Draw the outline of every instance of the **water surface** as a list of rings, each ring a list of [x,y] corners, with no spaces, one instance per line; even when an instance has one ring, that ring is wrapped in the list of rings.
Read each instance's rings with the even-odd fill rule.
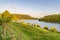
[[[44,26],[47,26],[48,28],[55,27],[59,32],[60,30],[60,24],[56,23],[50,23],[41,21],[35,20],[23,20],[25,23],[36,24],[40,25],[43,29]]]

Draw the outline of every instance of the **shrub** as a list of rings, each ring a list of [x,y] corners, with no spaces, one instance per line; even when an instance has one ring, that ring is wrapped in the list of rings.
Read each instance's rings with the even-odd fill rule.
[[[24,24],[23,20],[21,23]]]
[[[27,25],[30,25],[30,23],[27,23]]]
[[[44,29],[49,30],[47,26],[45,26]]]
[[[36,24],[33,24],[33,26],[36,26]]]
[[[38,27],[40,27],[40,25],[35,25]]]
[[[0,25],[4,24],[3,23],[3,21],[1,20],[3,20],[1,16],[0,17]]]
[[[0,18],[0,25],[4,24],[3,23],[3,22]]]
[[[30,24],[33,26],[34,26],[34,24]]]
[[[57,32],[57,29],[55,27],[51,27],[50,31],[55,32]]]

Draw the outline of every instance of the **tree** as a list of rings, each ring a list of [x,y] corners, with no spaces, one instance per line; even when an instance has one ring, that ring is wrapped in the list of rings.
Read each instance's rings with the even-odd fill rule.
[[[5,10],[2,14],[2,21],[0,20],[1,23],[3,21],[4,32],[3,36],[4,34],[3,38],[5,39],[6,34],[6,30],[7,28],[6,27],[7,23],[11,21],[11,16],[9,12],[7,11],[9,10]]]
[[[2,14],[3,23],[4,22],[9,22],[11,20],[11,16],[9,12],[7,11],[9,10],[5,10]]]

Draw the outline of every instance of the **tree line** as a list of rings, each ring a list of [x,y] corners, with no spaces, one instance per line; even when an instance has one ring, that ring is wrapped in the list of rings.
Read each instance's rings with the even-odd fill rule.
[[[39,19],[39,21],[42,21],[54,23],[60,23],[60,14],[53,14],[55,15],[51,15],[45,16]]]

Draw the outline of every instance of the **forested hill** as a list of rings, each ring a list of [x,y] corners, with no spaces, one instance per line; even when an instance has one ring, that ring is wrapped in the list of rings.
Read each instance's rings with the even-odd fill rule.
[[[39,21],[51,22],[54,23],[60,23],[60,14],[53,14],[55,15],[51,15],[45,16],[39,19]]]
[[[19,19],[38,19],[30,16],[31,15],[22,14],[12,14],[12,15],[17,17]]]

